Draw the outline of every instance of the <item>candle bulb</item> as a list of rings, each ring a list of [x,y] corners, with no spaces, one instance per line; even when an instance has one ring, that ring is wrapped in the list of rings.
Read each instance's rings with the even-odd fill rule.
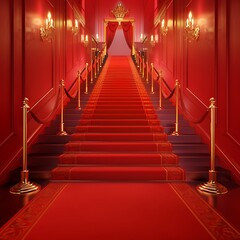
[[[78,22],[76,18],[75,21],[75,27],[78,28]]]
[[[51,18],[51,13],[49,11],[48,13],[48,17],[49,23]]]
[[[191,23],[192,15],[191,10],[189,13],[189,16],[188,16]]]
[[[164,18],[162,21],[162,27],[164,27],[165,23]]]

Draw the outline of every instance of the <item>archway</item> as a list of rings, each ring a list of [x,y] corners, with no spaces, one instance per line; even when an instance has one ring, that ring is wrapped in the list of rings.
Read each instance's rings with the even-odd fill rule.
[[[124,18],[126,13],[128,12],[123,6],[120,2],[112,12],[114,14],[115,18],[116,19],[110,18],[106,18],[104,21],[104,40],[105,44],[104,53],[106,56],[108,48],[110,47],[115,36],[116,31],[120,25],[122,28],[126,42],[131,51],[131,55],[135,55],[134,38],[134,19],[132,18]]]

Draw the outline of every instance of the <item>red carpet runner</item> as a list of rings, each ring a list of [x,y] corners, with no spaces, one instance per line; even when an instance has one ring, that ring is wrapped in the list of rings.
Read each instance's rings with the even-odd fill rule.
[[[219,214],[207,203],[205,202],[195,189],[184,183],[51,183],[45,188],[31,201],[0,229],[0,240],[93,240],[217,240],[232,240],[240,239],[240,234],[236,228]]]
[[[103,181],[177,181],[185,179],[185,174],[183,169],[178,166],[178,157],[172,153],[172,146],[167,139],[167,135],[164,133],[151,102],[143,85],[136,69],[130,57],[110,57],[107,62],[100,76],[85,108],[78,126],[76,127],[76,131],[71,137],[71,141],[65,145],[65,153],[59,157],[59,165],[52,172],[52,179],[55,181],[84,181],[88,180]]]

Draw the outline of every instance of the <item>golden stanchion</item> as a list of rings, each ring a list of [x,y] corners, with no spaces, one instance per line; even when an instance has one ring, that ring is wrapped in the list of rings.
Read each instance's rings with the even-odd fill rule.
[[[161,111],[162,107],[162,71],[160,71],[159,82],[159,108]]]
[[[36,191],[39,191],[41,187],[38,184],[30,182],[29,179],[29,172],[27,169],[27,114],[29,107],[27,98],[24,98],[23,105],[23,168],[21,172],[21,181],[10,189],[10,193],[15,194],[21,194],[28,193]]]
[[[142,78],[144,78],[145,74],[145,68],[144,55],[142,58]]]
[[[178,79],[176,79],[175,87],[176,95],[176,116],[175,129],[173,133],[171,134],[177,136],[179,135],[179,89],[180,87]]]
[[[94,74],[96,79],[97,75],[97,56],[95,56],[95,66],[94,70],[95,74]]]
[[[85,92],[83,93],[88,94],[88,63],[86,63],[86,67],[85,68],[86,74],[85,87]]]
[[[98,75],[100,70],[99,56],[98,54],[97,61],[97,69]]]
[[[78,80],[78,109],[81,110],[81,83],[80,72],[78,69],[78,76],[77,74]]]
[[[140,57],[138,52],[137,54],[137,66],[139,69],[140,65]]]
[[[147,78],[149,78],[148,67],[148,60],[146,63],[146,83],[148,84],[149,83],[149,79]]]
[[[102,51],[100,54],[100,68],[102,68]]]
[[[224,194],[228,192],[227,188],[219,183],[217,183],[215,167],[215,119],[216,111],[215,100],[216,99],[212,98],[210,100],[210,106],[209,106],[211,113],[210,131],[211,151],[211,167],[209,171],[209,181],[198,186],[197,189],[204,192],[214,194]]]
[[[154,79],[153,75],[154,71],[154,65],[155,64],[151,63],[151,94],[154,94]]]
[[[139,65],[139,69],[141,75],[142,69],[142,57],[140,55],[139,60],[140,58]]]
[[[61,121],[60,125],[61,123],[61,128],[59,133],[57,134],[63,136],[68,135],[66,131],[64,129],[64,118],[63,120],[64,116],[64,111],[63,113],[64,109],[64,101],[63,97],[64,93],[64,89],[65,83],[64,85],[64,80],[61,80],[61,85],[60,83],[61,89]]]
[[[91,78],[90,82],[93,83],[93,52],[92,51],[96,49],[92,48],[91,49]]]

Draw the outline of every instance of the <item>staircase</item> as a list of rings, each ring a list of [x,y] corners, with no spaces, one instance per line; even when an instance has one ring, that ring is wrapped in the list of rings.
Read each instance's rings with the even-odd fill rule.
[[[182,117],[180,117],[181,136],[172,136],[175,116],[174,108],[169,101],[164,101],[164,110],[157,111],[157,97],[147,93],[148,85],[144,86],[130,58],[112,59],[108,60],[94,87],[90,96],[83,96],[83,111],[76,110],[77,100],[71,100],[64,110],[64,116],[65,130],[70,134],[66,136],[58,136],[60,122],[58,116],[39,138],[37,143],[32,146],[28,159],[31,178],[38,179],[47,179],[53,181],[175,181],[207,179],[209,167],[209,153],[208,146],[202,143],[200,138]],[[221,175],[226,175],[225,171],[219,168]],[[121,67],[117,67],[121,61]]]

